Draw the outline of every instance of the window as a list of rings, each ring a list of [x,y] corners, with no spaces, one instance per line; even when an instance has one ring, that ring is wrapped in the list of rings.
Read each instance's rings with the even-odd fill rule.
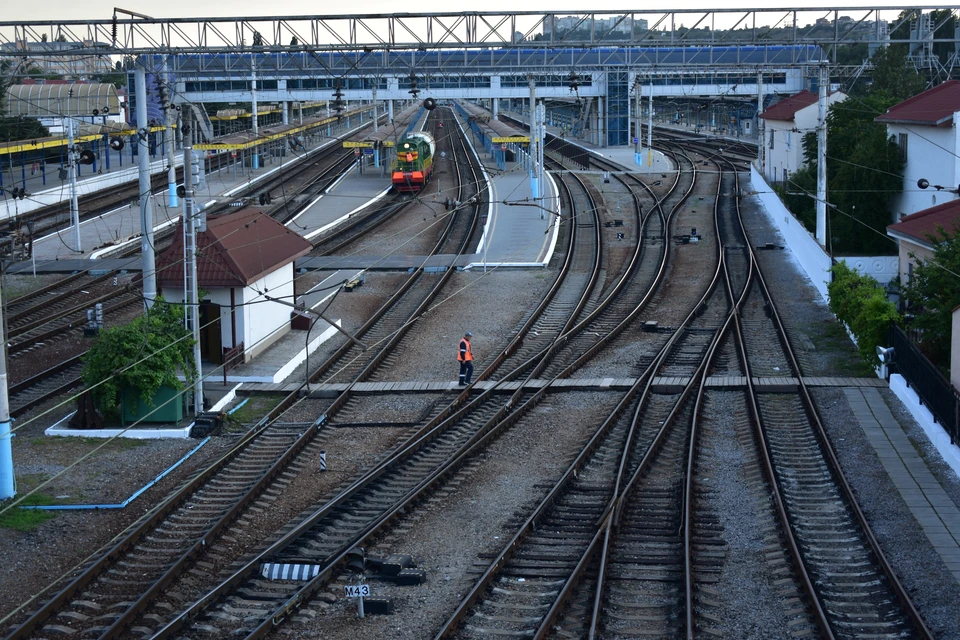
[[[908,135],[905,133],[899,133],[898,136],[898,143],[900,155],[902,160],[906,162],[907,158],[908,140]]]
[[[771,128],[769,139],[769,147],[770,149],[774,149],[774,137],[775,131]]]
[[[789,171],[785,168],[783,171],[783,181],[784,183],[788,183],[789,179]]]
[[[785,148],[788,152],[791,148],[791,132],[786,130],[785,135]]]

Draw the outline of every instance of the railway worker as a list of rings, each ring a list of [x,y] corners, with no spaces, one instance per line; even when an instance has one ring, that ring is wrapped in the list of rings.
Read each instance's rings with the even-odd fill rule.
[[[469,386],[473,371],[473,358],[470,339],[473,335],[471,332],[467,331],[464,335],[459,344],[457,359],[460,364],[459,377],[459,386]]]

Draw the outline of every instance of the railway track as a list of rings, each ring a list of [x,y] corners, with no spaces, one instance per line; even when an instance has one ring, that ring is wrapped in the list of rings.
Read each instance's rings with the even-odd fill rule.
[[[720,260],[713,284],[680,331],[658,355],[652,369],[665,375],[686,373],[689,380],[682,393],[630,408],[635,421],[627,428],[619,406],[502,551],[500,552],[435,638],[497,635],[629,638],[656,635],[672,636],[685,629],[688,639],[710,629],[719,614],[709,611],[715,598],[699,591],[718,580],[727,550],[717,512],[703,506],[705,490],[696,473],[698,432],[704,406],[706,371],[716,362],[729,369],[731,359],[722,347],[725,334],[735,328],[740,333],[738,308],[749,294],[752,276],[763,282],[748,251],[748,260]],[[806,600],[813,607],[792,611],[791,631],[831,637],[916,637],[930,637],[893,575],[884,572],[885,560],[871,562],[870,534],[853,542],[836,531],[853,531],[857,519],[847,516],[834,484],[826,482],[832,472],[817,452],[821,445],[803,418],[816,411],[775,396],[761,399],[755,423],[776,434],[767,447],[785,464],[779,481],[796,497],[782,501],[796,512],[792,519],[783,514],[784,530],[799,529],[793,559],[807,571],[803,553],[812,555],[813,577],[796,581],[807,585]],[[738,239],[727,237],[721,255],[744,256],[742,225]],[[782,420],[766,427],[760,416],[764,415]],[[891,586],[890,594],[875,590],[885,583]],[[752,383],[748,387],[751,399],[757,399]],[[758,359],[767,363],[770,356],[762,352]],[[718,206],[718,230],[723,226]]]
[[[320,428],[336,410],[333,406],[308,428],[298,424],[282,436],[282,444],[276,447],[271,445],[277,419],[296,398],[294,394],[289,400],[245,435],[233,451],[197,477],[150,517],[139,523],[124,540],[78,575],[44,606],[20,624],[10,637],[30,637],[35,630],[56,628],[56,622],[47,622],[54,614],[71,619],[75,627],[85,627],[91,634],[113,637],[131,625],[132,621],[153,605],[160,592],[205,553],[205,540],[212,540],[268,487],[277,490],[274,482],[278,474],[296,464],[297,456],[313,447]],[[97,591],[106,601],[127,604],[97,620],[88,615],[87,598]],[[170,548],[167,554],[160,554],[152,547],[158,531],[172,530],[186,535],[163,545]],[[471,223],[461,230],[461,247],[472,231]],[[334,404],[346,404],[350,394],[344,394]],[[245,483],[238,486],[231,478],[237,474]],[[261,439],[267,443],[261,450],[253,449]],[[236,474],[229,469],[238,465],[245,465]],[[214,503],[212,507],[205,502],[208,492]],[[229,485],[232,493],[223,493],[222,488]],[[194,518],[188,522],[184,518],[185,514]],[[436,246],[444,246],[445,237]],[[136,567],[132,573],[126,569]]]
[[[465,629],[456,614],[437,637],[483,631],[544,637],[555,633],[622,637],[687,630],[688,638],[713,624],[715,604],[699,589],[716,581],[727,551],[717,513],[693,487],[703,486],[692,463],[698,440],[709,437],[710,426],[694,427],[710,403],[704,380],[709,369],[749,375],[750,358],[738,354],[754,353],[754,366],[773,368],[792,359],[767,346],[774,336],[764,324],[770,302],[756,301],[763,289],[749,245],[734,238],[731,213],[717,206],[718,275],[678,329],[645,364],[638,383],[614,408],[605,411],[607,418],[507,548],[508,556],[490,563],[495,568],[463,611],[477,613]],[[239,634],[263,638],[305,604],[339,572],[352,548],[373,542],[461,468],[472,464],[484,447],[550,397],[545,389],[507,394],[466,390],[451,405],[433,404],[417,428],[411,427],[397,452],[286,529],[282,538],[249,558],[224,582],[207,587],[213,576],[202,579],[190,605],[146,593],[124,612],[102,620],[110,626],[87,635],[112,638],[131,630],[163,637]],[[577,216],[583,226],[567,224],[570,243],[566,258],[575,275],[566,282],[566,271],[517,336],[477,378],[503,381],[541,376],[570,375],[612,342],[603,334],[584,341],[591,356],[576,357],[562,350],[604,312],[636,323],[636,309],[612,309],[619,290],[637,295],[627,284],[634,269],[627,267],[599,293],[600,252],[598,227]],[[919,628],[882,564],[867,585],[890,584],[890,595],[846,593],[844,581],[833,582],[830,593],[810,591],[793,628],[831,637],[861,637],[867,628],[889,638]],[[317,450],[327,427],[352,421],[350,391],[333,402],[321,402],[316,422],[295,424],[294,454],[274,463],[274,478],[296,469],[298,452]],[[816,537],[816,522],[786,525],[798,529],[799,548],[814,557],[829,548],[831,560],[853,558],[850,569],[877,558],[873,552],[833,546]],[[259,573],[265,563],[311,565],[316,573],[304,583],[268,581]],[[788,434],[804,432],[802,424],[777,426],[781,440],[768,445],[778,456],[796,449],[808,456],[820,440],[790,440]],[[154,583],[168,587],[205,552],[195,546]],[[650,386],[656,373],[689,377],[684,393],[654,393]],[[295,393],[256,427],[262,431],[283,426],[284,410],[296,403]],[[781,402],[803,413],[805,407],[774,398],[771,408],[760,395],[755,414],[773,422]],[[837,615],[822,621],[813,612],[819,599],[842,603]],[[758,334],[733,346],[732,331],[742,315],[747,332]],[[820,506],[799,493],[791,508],[802,515]],[[661,279],[642,277],[649,282],[638,307],[648,304]],[[377,354],[351,380],[376,376]],[[830,518],[850,508],[837,491],[833,503]],[[732,193],[729,177],[717,176],[717,194]],[[191,539],[211,541],[225,528],[206,536],[203,523]],[[671,222],[662,211],[646,218],[659,218],[664,239]],[[813,571],[818,585],[830,576],[825,563]],[[814,460],[787,461],[806,472]],[[779,480],[795,489],[798,471]],[[344,369],[343,360],[326,364],[326,372]],[[668,244],[662,243],[661,265],[668,261]],[[567,199],[585,201],[587,189]],[[849,511],[845,528],[856,525]],[[277,491],[268,481],[260,491]],[[245,510],[231,506],[231,518]],[[832,472],[815,474],[820,482]],[[555,336],[543,340],[531,332]]]

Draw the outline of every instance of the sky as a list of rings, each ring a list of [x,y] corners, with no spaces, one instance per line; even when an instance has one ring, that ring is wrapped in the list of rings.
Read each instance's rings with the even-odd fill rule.
[[[200,3],[195,0],[166,0],[162,2],[139,0],[48,0],[42,2],[27,2],[20,0],[6,0],[0,21],[47,20],[54,16],[58,19],[109,19],[115,6],[158,18],[284,15],[340,15],[346,13],[392,13],[398,11],[397,3],[384,0],[369,0],[349,5],[349,11],[337,11],[342,5],[303,0],[289,0],[283,3],[272,4],[257,0],[212,0]],[[772,2],[751,2],[747,0],[673,0],[644,7],[646,11],[684,9],[729,8],[783,10],[783,5],[777,5]],[[404,6],[403,11],[436,12],[465,11],[506,11],[519,9],[516,0],[492,0],[454,5],[448,0],[424,0],[415,7]],[[582,9],[561,10],[553,0],[532,0],[522,4],[523,10],[548,10],[559,15],[575,12]],[[612,1],[597,4],[596,10],[642,10],[638,2]],[[832,4],[821,0],[794,0],[789,6],[793,8],[824,7]],[[836,4],[845,7],[888,7],[892,9],[903,6],[854,1]]]

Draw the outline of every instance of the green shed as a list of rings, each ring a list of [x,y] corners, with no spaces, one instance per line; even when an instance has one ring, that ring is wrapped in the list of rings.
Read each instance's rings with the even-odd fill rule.
[[[124,427],[128,424],[140,421],[154,423],[178,423],[183,419],[184,411],[184,397],[181,391],[165,385],[158,389],[152,398],[152,402],[144,401],[138,389],[130,386],[124,387],[121,396],[121,422]]]

